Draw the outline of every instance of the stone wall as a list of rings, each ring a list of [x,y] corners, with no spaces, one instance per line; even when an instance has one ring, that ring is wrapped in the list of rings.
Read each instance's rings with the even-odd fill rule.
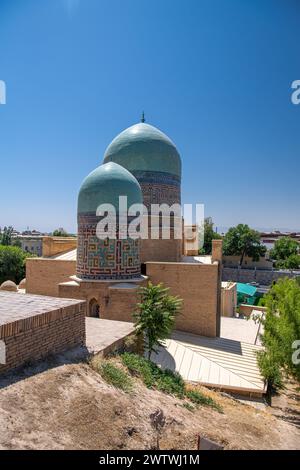
[[[280,271],[264,269],[253,269],[237,268],[233,268],[223,267],[222,278],[223,281],[230,281],[246,283],[251,283],[255,282],[261,285],[271,285],[273,281],[277,281],[278,279],[286,277],[290,278],[294,278],[300,275],[300,270],[296,271]]]
[[[273,262],[269,260],[264,257],[260,257],[258,261],[253,261],[251,257],[245,256],[243,260],[242,268],[247,268],[256,268],[255,267],[259,269],[272,269],[273,265]],[[239,266],[240,260],[240,256],[227,256],[223,255],[223,266],[226,267],[231,267],[236,268]]]
[[[185,263],[146,262],[147,275],[153,284],[162,282],[165,286],[170,288],[170,293],[177,295],[184,300],[182,310],[177,318],[176,325],[176,329],[196,334],[213,337],[218,336],[219,326],[218,298],[221,287],[219,281],[219,265],[217,262],[212,264]]]
[[[7,370],[14,369],[30,361],[38,360],[51,354],[55,354],[79,345],[85,345],[85,302],[77,302],[71,301],[71,305],[39,314],[30,315],[26,309],[20,310],[20,314],[18,320],[10,323],[0,324],[0,340],[4,341],[6,352],[6,364],[0,364],[0,373],[6,372]],[[13,293],[12,296],[16,297],[20,296],[27,297],[27,294],[17,294]]]
[[[37,258],[27,258],[26,263],[26,292],[28,293],[53,296],[59,296],[59,288],[58,286],[60,282],[65,282],[69,280],[70,276],[74,275],[76,271],[76,261],[68,260],[61,260]]]

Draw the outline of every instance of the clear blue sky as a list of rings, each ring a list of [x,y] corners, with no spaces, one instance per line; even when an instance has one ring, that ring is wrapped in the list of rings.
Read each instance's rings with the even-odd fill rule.
[[[0,79],[7,83],[7,105],[0,105],[0,226],[11,224],[19,229],[34,228],[49,231],[59,226],[74,231],[76,227],[76,200],[81,181],[93,169],[101,163],[105,148],[119,131],[138,121],[142,110],[146,110],[146,120],[168,134],[177,145],[183,160],[183,201],[189,203],[205,203],[206,215],[212,216],[217,226],[229,226],[242,222],[257,227],[300,229],[300,107],[291,103],[291,82],[300,78],[300,2],[295,0],[0,0]]]

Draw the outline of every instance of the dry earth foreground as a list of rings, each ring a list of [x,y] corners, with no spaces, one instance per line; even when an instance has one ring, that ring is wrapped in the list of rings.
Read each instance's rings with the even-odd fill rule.
[[[134,379],[134,390],[128,394],[109,385],[88,364],[68,358],[65,355],[55,359],[28,367],[18,373],[12,373],[0,378],[0,449],[96,449],[100,450],[123,449],[154,449],[156,444],[157,435],[151,424],[151,415],[160,409],[167,420],[160,439],[160,449],[196,449],[197,436],[206,437],[222,445],[226,449],[300,449],[300,433],[297,421],[292,424],[285,419],[284,407],[290,406],[286,400],[293,399],[297,407],[299,403],[299,394],[291,397],[285,397],[281,417],[278,411],[280,400],[276,404],[278,417],[272,415],[271,408],[263,411],[202,387],[203,391],[223,407],[223,413],[202,406],[192,411],[183,407],[181,400],[155,390],[147,389],[139,379]],[[294,410],[294,415],[299,416],[299,408]]]

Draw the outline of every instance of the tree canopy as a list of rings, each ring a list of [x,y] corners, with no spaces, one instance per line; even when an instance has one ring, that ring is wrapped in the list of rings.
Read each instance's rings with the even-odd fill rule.
[[[260,234],[258,231],[251,229],[248,225],[244,224],[240,224],[235,227],[230,228],[224,237],[223,248],[223,253],[228,256],[233,255],[240,256],[240,265],[242,265],[244,257],[247,256],[251,257],[253,261],[258,261],[260,256],[264,256],[266,252],[266,247],[261,243],[260,238]]]
[[[174,326],[176,316],[181,308],[182,300],[177,297],[172,296],[168,294],[169,289],[164,287],[162,284],[154,285],[150,282],[146,287],[141,287],[140,292],[140,303],[137,304],[138,310],[133,314],[136,321],[135,326],[136,335],[145,339],[145,345],[148,352],[148,358],[150,359],[152,352],[156,352],[156,346],[160,345],[162,341],[166,339],[170,334]]]
[[[3,231],[0,230],[0,244],[3,245],[7,246],[12,244],[12,239],[13,227],[9,226],[9,227],[4,226]]]
[[[53,231],[52,236],[63,237],[67,237],[71,235],[66,231],[64,230],[65,229],[61,227]]]
[[[262,373],[265,378],[274,385],[278,387],[282,386],[283,380],[283,374],[285,373],[300,382],[300,286],[296,279],[280,279],[277,284],[272,287],[266,298],[267,313],[263,321],[264,329],[261,340],[265,350],[259,353],[258,362]]]
[[[275,262],[276,268],[296,269],[300,267],[300,246],[298,242],[289,237],[282,237],[275,242],[274,247],[270,252],[270,256]]]
[[[25,252],[18,247],[14,246],[8,246],[0,245],[0,284],[7,280],[11,280],[18,284],[25,276],[25,264],[26,258],[31,256],[31,254]]]
[[[207,217],[204,221],[204,243],[202,249],[200,249],[200,254],[204,254],[208,255],[211,254],[212,250],[212,240],[217,239],[221,239],[222,237],[221,235],[214,231],[214,224],[211,218]]]

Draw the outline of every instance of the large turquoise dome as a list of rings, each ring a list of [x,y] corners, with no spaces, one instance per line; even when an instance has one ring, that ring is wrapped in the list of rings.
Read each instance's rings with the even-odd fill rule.
[[[100,204],[109,203],[113,205],[118,212],[119,205],[119,196],[127,196],[127,201],[128,207],[136,203],[142,203],[142,194],[140,185],[136,179],[128,170],[114,162],[109,162],[98,167],[85,178],[80,189],[78,199],[78,214],[96,212],[97,208]]]
[[[142,171],[161,172],[181,177],[181,159],[174,143],[170,140],[168,136],[153,126],[143,122],[141,122],[126,129],[118,135],[115,138],[106,149],[104,157],[104,163],[112,161],[121,165],[133,173]]]

